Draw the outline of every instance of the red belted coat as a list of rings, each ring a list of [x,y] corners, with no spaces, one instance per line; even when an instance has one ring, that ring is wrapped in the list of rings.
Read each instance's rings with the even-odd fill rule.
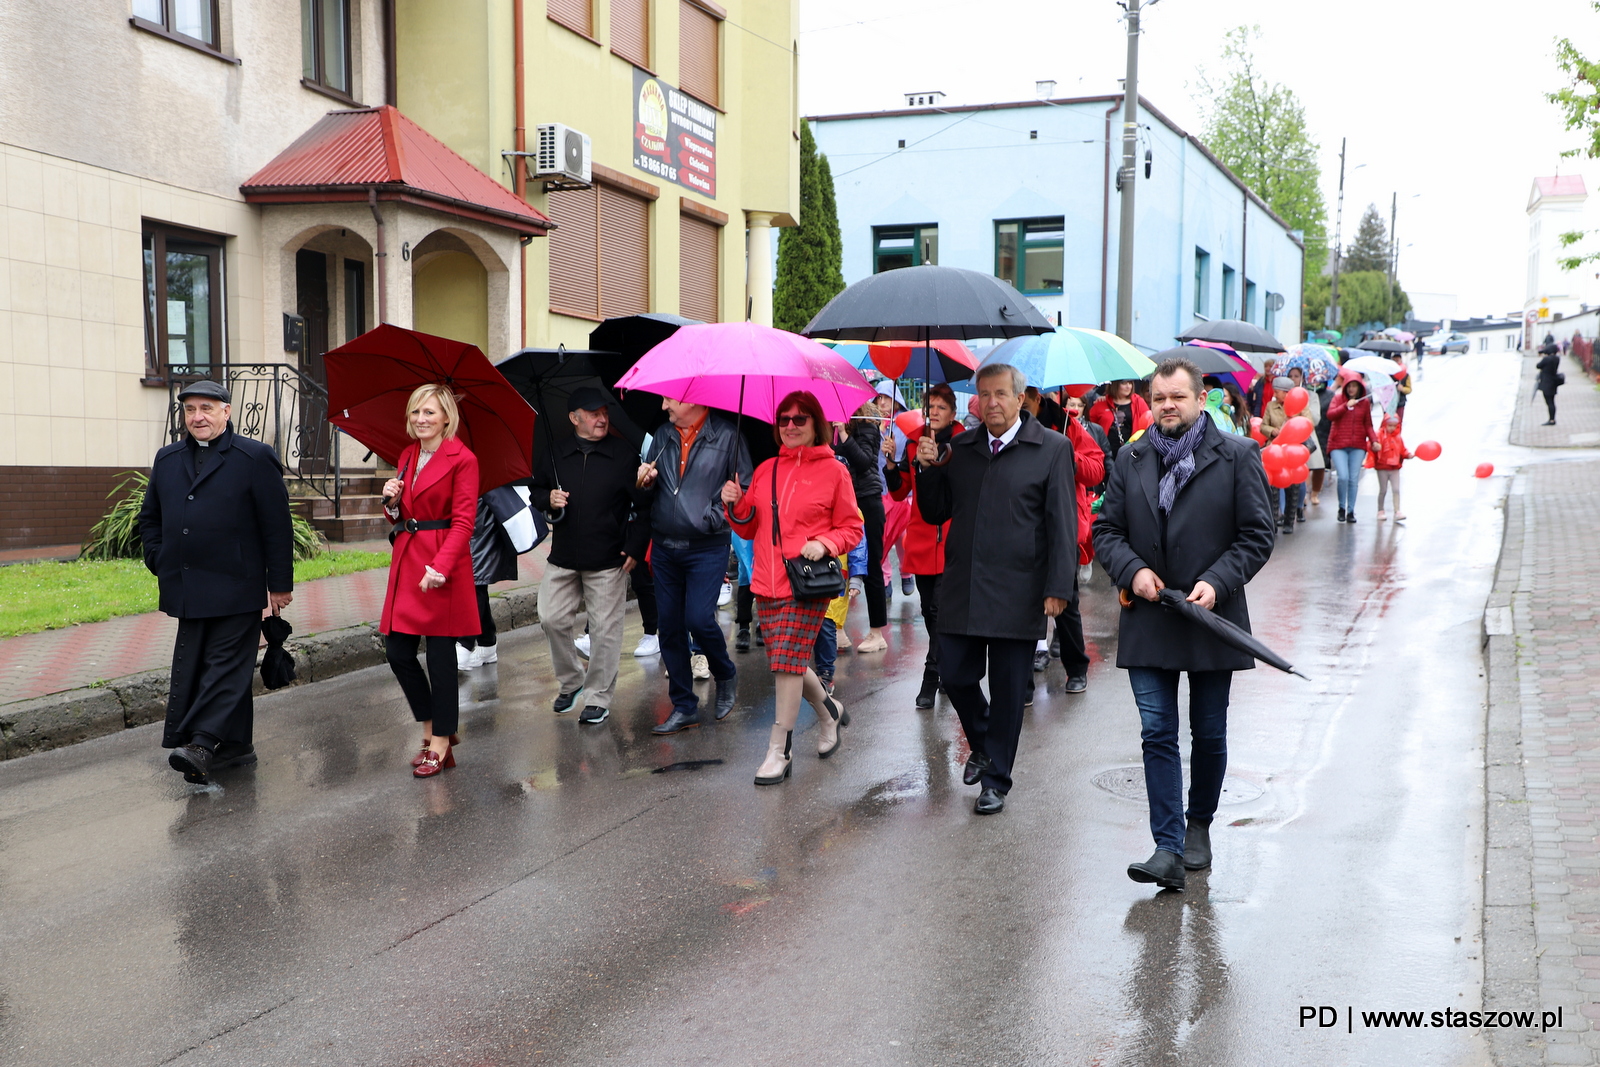
[[[451,528],[400,532],[394,542],[386,596],[380,624],[380,632],[453,637],[476,635],[481,629],[474,586],[470,545],[479,490],[479,469],[475,455],[456,438],[445,439],[419,474],[416,470],[420,447],[414,442],[401,454],[399,470],[408,472],[399,502],[400,520],[450,520]],[[419,587],[427,565],[446,577],[445,585],[424,593]]]
[[[926,576],[942,574],[945,568],[945,543],[949,535],[950,521],[934,527],[922,518],[919,508],[913,506],[904,534],[902,563],[905,573]],[[896,500],[904,500],[914,492],[914,479],[910,471],[908,458],[907,469],[901,472],[899,487],[890,492]],[[913,455],[924,430],[920,427],[914,434],[908,435],[906,453],[908,457]],[[953,435],[965,431],[965,426],[958,422],[953,425]]]
[[[750,486],[736,506],[725,508],[734,533],[753,542],[752,592],[767,599],[788,599],[791,595],[784,559],[798,557],[807,540],[819,540],[833,556],[844,556],[863,536],[863,523],[850,473],[828,446],[809,446],[796,449],[781,448],[778,456],[756,467]],[[777,479],[780,544],[773,544],[773,478]]]

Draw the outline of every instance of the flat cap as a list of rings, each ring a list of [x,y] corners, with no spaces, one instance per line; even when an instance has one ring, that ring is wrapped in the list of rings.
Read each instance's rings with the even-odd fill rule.
[[[217,382],[210,380],[202,380],[187,385],[177,394],[180,401],[188,397],[203,397],[218,400],[224,403],[231,403],[231,394],[224,386]]]
[[[599,389],[592,386],[583,386],[573,390],[569,397],[568,406],[568,412],[580,410],[594,411],[607,406],[609,402],[605,394]]]

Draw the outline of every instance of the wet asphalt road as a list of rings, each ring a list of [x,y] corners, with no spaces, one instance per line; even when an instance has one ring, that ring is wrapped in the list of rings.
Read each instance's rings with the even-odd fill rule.
[[[741,657],[740,706],[727,721],[662,740],[647,732],[668,710],[659,663],[626,658],[611,721],[594,729],[549,712],[548,653],[540,633],[506,636],[498,665],[468,679],[459,767],[428,783],[411,779],[407,763],[419,734],[384,667],[268,696],[257,705],[258,766],[194,789],[166,767],[157,726],[0,766],[0,1063],[37,1065],[582,1064],[1447,1064],[1488,1062],[1472,1030],[1363,1030],[1360,1010],[1478,1006],[1484,692],[1480,620],[1499,543],[1503,478],[1473,480],[1480,459],[1506,466],[1523,454],[1503,444],[1518,364],[1504,356],[1430,360],[1408,412],[1408,443],[1440,439],[1445,458],[1406,469],[1407,524],[1375,523],[1369,474],[1356,527],[1334,524],[1333,490],[1249,588],[1255,628],[1314,678],[1308,682],[1263,668],[1235,679],[1228,790],[1214,835],[1217,865],[1179,896],[1129,882],[1123,868],[1152,849],[1137,781],[1138,723],[1124,675],[1114,668],[1115,605],[1102,571],[1085,593],[1085,623],[1096,659],[1087,695],[1068,697],[1055,664],[1024,729],[1015,790],[1000,817],[976,817],[958,775],[966,753],[952,709],[914,710],[924,638],[912,598],[895,597],[888,655],[840,658],[839,694],[854,715],[838,757],[816,761],[810,710],[803,711],[793,779],[776,789],[751,786],[773,711],[760,650]],[[1337,1028],[1300,1028],[1299,1007],[1328,1004],[1342,1012]]]

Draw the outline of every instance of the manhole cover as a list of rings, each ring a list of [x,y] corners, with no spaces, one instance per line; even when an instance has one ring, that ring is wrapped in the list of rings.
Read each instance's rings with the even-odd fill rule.
[[[1144,803],[1147,799],[1143,766],[1115,767],[1095,775],[1091,780],[1094,785],[1116,796]],[[1230,775],[1224,777],[1220,801],[1223,805],[1244,803],[1259,798],[1265,792],[1261,786],[1237,777]],[[1189,784],[1189,774],[1185,767],[1184,786],[1186,791]]]

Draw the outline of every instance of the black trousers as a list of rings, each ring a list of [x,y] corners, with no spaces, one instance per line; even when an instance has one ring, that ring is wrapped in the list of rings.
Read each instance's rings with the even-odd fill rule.
[[[174,748],[193,742],[214,750],[219,743],[251,744],[253,733],[252,680],[260,638],[261,612],[254,612],[198,619],[180,619],[175,640],[163,747]]]
[[[736,611],[735,624],[741,628],[748,628],[753,622],[754,595],[752,589],[749,585],[742,585],[737,587],[736,600]]]
[[[1033,685],[1032,662],[1036,641],[1024,639],[991,638],[941,633],[940,676],[946,691],[956,709],[972,752],[985,754],[992,763],[981,778],[981,786],[1007,794],[1012,786],[1012,773],[1022,725],[1024,700]],[[986,700],[979,684],[987,672],[990,698]]]
[[[497,642],[497,632],[490,606],[488,585],[475,585],[480,622],[481,632],[474,637],[464,637],[459,639],[460,645],[470,651],[479,646],[494,647]]]
[[[1556,390],[1552,389],[1542,391],[1548,411],[1548,418],[1553,422],[1556,417],[1556,406],[1555,402]]]
[[[920,611],[928,634],[928,645],[925,660],[925,669],[937,673],[939,668],[938,607],[938,600],[942,574],[922,575],[915,575],[915,581],[921,605]]]
[[[658,610],[652,573],[648,564],[642,561],[631,571],[631,582],[639,608],[643,632],[646,636],[656,634],[658,630]]]
[[[887,625],[887,601],[883,568],[885,517],[881,496],[864,502],[858,496],[858,504],[863,514],[868,563],[864,580],[870,628],[877,629]]]
[[[386,636],[386,655],[392,670],[404,693],[416,722],[431,721],[433,735],[446,736],[459,732],[459,711],[454,637],[426,636],[427,672],[417,661],[419,647],[424,638],[413,634],[391,633]]]
[[[1090,663],[1083,634],[1078,585],[1075,579],[1072,595],[1065,609],[1055,620],[1056,634],[1059,640],[1060,657],[1067,676],[1086,675]]]

